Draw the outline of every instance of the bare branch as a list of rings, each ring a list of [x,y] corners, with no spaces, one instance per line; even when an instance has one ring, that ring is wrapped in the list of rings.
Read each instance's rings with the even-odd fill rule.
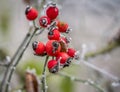
[[[71,76],[64,73],[57,73],[58,75],[69,78],[70,79],[73,81],[83,83],[91,86],[95,88],[100,92],[107,92],[105,90],[93,81],[89,79],[87,80],[82,79],[74,77],[75,76]]]

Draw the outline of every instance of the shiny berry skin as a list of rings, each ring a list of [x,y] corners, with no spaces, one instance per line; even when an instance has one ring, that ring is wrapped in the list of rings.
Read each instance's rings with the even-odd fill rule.
[[[71,32],[71,30],[68,25],[67,23],[59,21],[55,22],[57,23],[58,30],[61,32],[69,33],[70,30]]]
[[[47,66],[49,70],[51,73],[55,73],[58,72],[59,68],[58,70],[58,62],[55,60],[50,60],[49,62],[48,60]]]
[[[52,5],[53,6],[48,6],[46,10],[46,15],[52,20],[56,19],[59,13],[59,10],[56,6]]]
[[[41,27],[46,27],[51,23],[50,18],[46,16],[42,16],[41,18],[40,16],[39,23]]]
[[[63,52],[62,52],[58,53],[58,55],[56,57],[57,62],[60,58],[60,63],[61,65],[65,65],[70,59],[70,57],[67,53]]]
[[[60,38],[60,32],[58,31],[59,30],[55,28],[55,29],[49,31],[48,34],[48,39],[51,40],[59,40]]]
[[[55,56],[60,52],[61,48],[61,47],[58,41],[54,40],[49,40],[46,44],[46,51],[49,56]]]
[[[34,51],[36,55],[44,55],[45,53],[45,45],[41,42],[36,42],[36,41],[32,43],[32,46]]]
[[[38,12],[35,8],[28,6],[25,11],[26,17],[27,19],[31,21],[36,19],[38,16]]]
[[[74,58],[76,51],[76,50],[72,48],[68,48],[67,54],[71,57]]]

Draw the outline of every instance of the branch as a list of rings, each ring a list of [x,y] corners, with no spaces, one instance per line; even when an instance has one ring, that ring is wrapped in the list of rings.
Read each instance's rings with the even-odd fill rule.
[[[31,27],[30,26],[29,32],[27,34],[19,47],[11,60],[11,61],[6,70],[3,81],[2,82],[1,89],[0,87],[0,92],[8,92],[9,83],[10,83],[13,73],[17,65],[21,59],[25,51],[30,43],[31,40],[36,32],[39,28],[36,27],[34,23],[33,22],[34,26],[34,30],[33,32]]]
[[[106,91],[93,81],[91,80],[85,80],[81,79],[68,75],[64,73],[57,73],[58,75],[69,78],[70,79],[73,81],[78,82],[89,85],[95,88],[100,92],[106,92]]]
[[[95,57],[95,56],[109,52],[119,46],[120,46],[120,28],[118,31],[112,38],[108,43],[106,47],[105,45],[105,47],[101,49],[96,51],[97,52],[89,52],[85,54],[85,59],[84,57],[85,60],[91,57]]]
[[[41,83],[42,81],[42,88],[43,92],[47,92],[46,87],[47,87],[46,82],[46,68],[47,62],[49,58],[49,56],[46,56],[46,58],[43,69]]]
[[[111,51],[117,47],[120,46],[120,43],[116,42],[113,42],[109,44],[105,47],[98,50],[94,52],[90,52],[86,53],[84,59],[87,60],[89,58],[94,57],[98,55],[106,53]]]
[[[39,29],[36,25],[34,20],[33,23],[33,27],[30,27],[29,32],[27,34],[19,47],[11,60],[11,61],[8,65],[8,67],[6,67],[5,75],[4,75],[0,88],[0,92],[8,92],[9,85],[14,71],[15,71],[15,69],[22,57],[25,51],[29,45],[31,41],[31,40],[36,33],[38,29],[39,31],[40,29],[40,33],[38,34],[41,34],[43,30],[41,28]],[[43,0],[44,3],[46,0]],[[34,31],[31,29],[34,28]],[[43,7],[43,5],[40,6]]]

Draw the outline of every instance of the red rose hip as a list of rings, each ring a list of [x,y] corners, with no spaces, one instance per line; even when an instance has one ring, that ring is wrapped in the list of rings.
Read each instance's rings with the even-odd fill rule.
[[[36,55],[44,55],[45,53],[45,46],[42,42],[38,42],[36,41],[32,43],[32,46],[34,51]]]
[[[35,8],[28,6],[27,7],[25,11],[26,18],[31,21],[31,20],[35,20],[38,16],[38,12]]]
[[[51,40],[59,40],[60,38],[60,32],[58,31],[59,30],[55,28],[55,29],[49,31],[48,34],[48,39]]]
[[[51,23],[50,18],[46,16],[42,16],[41,18],[40,16],[39,23],[41,27],[46,27]]]
[[[72,48],[68,48],[67,54],[71,57],[74,57],[76,52],[76,50]]]
[[[58,30],[61,32],[68,33],[73,29],[69,28],[68,24],[64,22],[60,21],[55,22],[57,23]]]
[[[59,13],[59,10],[56,5],[51,5],[47,7],[46,11],[46,15],[52,20],[56,19]]]
[[[55,73],[58,72],[59,68],[58,67],[58,62],[55,60],[50,60],[49,62],[48,60],[47,66],[49,70],[51,73]]]
[[[60,64],[64,66],[62,67],[69,66],[70,62],[71,64],[71,59],[69,55],[68,54],[64,52],[60,52],[60,54],[59,52],[56,58],[57,61],[60,60]]]
[[[49,40],[46,44],[46,51],[49,56],[55,56],[60,52],[61,48],[61,47],[58,41],[54,40]]]
[[[78,50],[77,52],[76,50],[72,48],[68,48],[67,54],[71,57],[77,60],[80,58],[79,55],[80,54]]]

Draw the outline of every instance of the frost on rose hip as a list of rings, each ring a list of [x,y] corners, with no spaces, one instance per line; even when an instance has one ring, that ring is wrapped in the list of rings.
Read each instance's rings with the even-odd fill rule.
[[[68,48],[67,54],[71,57],[77,60],[81,57],[79,55],[80,53],[80,52],[75,50],[74,48]]]
[[[35,53],[35,55],[42,55],[40,56],[47,54],[45,53],[46,49],[45,51],[45,46],[42,42],[38,42],[36,41],[32,43],[32,46]]]
[[[47,27],[51,22],[50,18],[46,16],[42,16],[41,18],[40,16],[39,23],[41,27]]]
[[[35,8],[28,6],[27,7],[25,11],[26,18],[31,21],[36,19],[38,16],[38,12]]]
[[[45,10],[47,16],[52,20],[56,19],[59,13],[59,10],[57,6],[55,5],[50,5],[46,8],[46,12]]]
[[[71,57],[75,58],[74,57],[76,52],[76,50],[72,48],[68,48],[67,54]]]
[[[46,53],[50,56],[55,56],[60,52],[61,48],[61,47],[58,41],[54,40],[49,40],[46,44]]]
[[[59,31],[63,33],[68,33],[73,29],[69,28],[69,27],[68,23],[63,22],[58,20],[56,20],[56,24],[58,28]]]
[[[49,72],[54,73],[58,72],[59,68],[58,66],[58,62],[55,60],[49,60],[47,64],[47,66],[49,70]]]
[[[62,52],[58,53],[58,55],[56,57],[57,62],[60,58],[60,64],[64,66],[63,67],[69,66],[70,62],[71,64],[71,59],[69,55],[68,54],[64,52]]]
[[[50,30],[48,33],[48,39],[51,40],[59,40],[60,38],[60,31],[59,33],[58,29],[55,28],[55,29]]]

